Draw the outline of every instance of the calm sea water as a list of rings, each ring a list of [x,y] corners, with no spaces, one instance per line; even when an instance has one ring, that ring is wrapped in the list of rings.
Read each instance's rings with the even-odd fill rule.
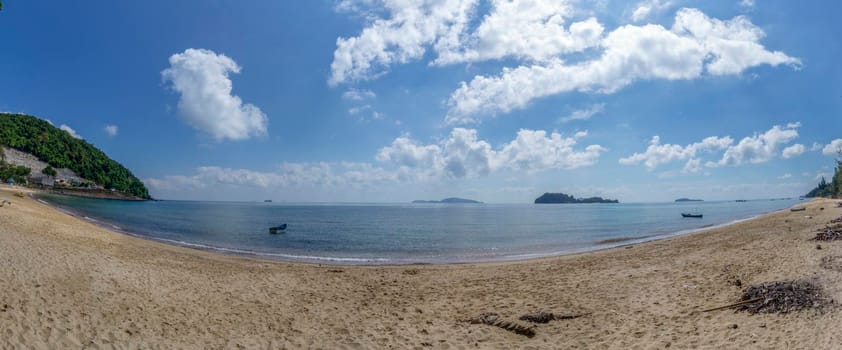
[[[40,199],[92,221],[126,233],[177,244],[238,254],[250,254],[279,259],[360,264],[441,263],[511,260],[578,252],[643,241],[679,234],[714,225],[724,224],[792,206],[799,200],[776,200],[627,204],[312,204],[183,201],[127,202],[40,194]],[[270,235],[267,228],[286,222],[289,226],[285,234]],[[682,218],[680,212],[696,211],[705,214],[703,219]]]

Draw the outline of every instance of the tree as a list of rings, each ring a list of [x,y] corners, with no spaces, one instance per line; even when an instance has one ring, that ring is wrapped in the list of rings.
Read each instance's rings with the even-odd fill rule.
[[[57,175],[57,171],[51,166],[47,165],[42,171],[43,174],[55,177]]]
[[[126,168],[86,141],[74,138],[68,133],[57,128],[45,121],[28,115],[4,113],[0,112],[0,145],[22,151],[31,154],[54,168],[66,168],[73,171],[80,176],[106,188],[113,188],[121,192],[145,199],[151,198],[143,183]]]

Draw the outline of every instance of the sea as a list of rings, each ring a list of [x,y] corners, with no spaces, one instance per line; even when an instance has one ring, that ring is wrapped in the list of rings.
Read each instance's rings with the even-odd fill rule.
[[[582,252],[638,243],[692,232],[707,228],[729,224],[787,208],[799,203],[798,199],[749,200],[745,202],[727,201],[599,204],[423,204],[401,203],[322,203],[159,201],[134,202],[39,194],[37,199],[68,213],[118,232],[172,244],[225,253],[273,259],[334,264],[370,264],[461,263],[518,260]],[[285,224],[289,225],[284,233],[270,234],[269,227]],[[704,218],[682,218],[681,212],[701,212]]]

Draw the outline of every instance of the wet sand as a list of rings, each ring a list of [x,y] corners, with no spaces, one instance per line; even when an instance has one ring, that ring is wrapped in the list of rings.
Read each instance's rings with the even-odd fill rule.
[[[408,266],[329,266],[256,260],[172,246],[115,233],[70,216],[31,199],[14,197],[6,187],[0,189],[0,196],[15,203],[0,210],[0,349],[110,348],[209,349],[213,348],[434,349],[553,349],[576,348],[601,349],[725,348],[832,349],[842,344],[840,310],[833,308],[823,312],[807,311],[783,315],[750,315],[726,310],[703,313],[699,311],[737,301],[744,286],[777,280],[808,279],[821,285],[832,299],[842,302],[842,269],[833,269],[842,254],[842,242],[822,242],[820,251],[810,239],[816,230],[842,213],[831,200],[805,202],[806,212],[784,211],[724,227],[647,243],[582,254],[506,263]],[[522,314],[543,310],[561,313],[591,313],[584,317],[534,326],[536,335],[530,339],[492,326],[463,322],[484,312],[496,312],[502,319],[515,320]]]

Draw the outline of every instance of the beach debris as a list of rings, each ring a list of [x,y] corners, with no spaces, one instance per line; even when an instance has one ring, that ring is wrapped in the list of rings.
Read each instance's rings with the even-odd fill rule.
[[[827,256],[823,257],[820,263],[820,267],[833,271],[842,272],[842,256]]]
[[[787,313],[809,309],[819,309],[832,303],[832,300],[826,297],[820,286],[808,281],[778,281],[765,283],[748,287],[744,292],[742,298],[742,302],[735,305],[737,311],[746,311],[751,314],[764,313]]]
[[[328,269],[327,272],[332,273],[342,273],[345,271],[341,269]]]
[[[791,208],[790,211],[793,212],[801,211],[805,211],[807,209],[804,207],[799,207],[795,208]]]
[[[827,226],[824,228],[819,230],[816,235],[812,240],[819,241],[831,241],[838,240],[842,239],[842,229],[838,225],[833,227]]]
[[[14,196],[21,198],[25,198],[23,197],[25,196],[23,192],[16,192],[15,191]]]
[[[528,327],[514,322],[503,320],[495,313],[482,313],[479,317],[468,320],[472,324],[484,324],[501,328],[508,331],[531,338],[535,336],[535,331],[532,327]]]
[[[560,320],[573,319],[589,315],[589,313],[573,314],[557,314],[549,312],[539,312],[535,313],[522,315],[519,319],[525,321],[544,324],[554,320]]]
[[[419,269],[413,268],[409,268],[411,269],[404,270],[402,273],[406,275],[416,275],[420,273]]]

